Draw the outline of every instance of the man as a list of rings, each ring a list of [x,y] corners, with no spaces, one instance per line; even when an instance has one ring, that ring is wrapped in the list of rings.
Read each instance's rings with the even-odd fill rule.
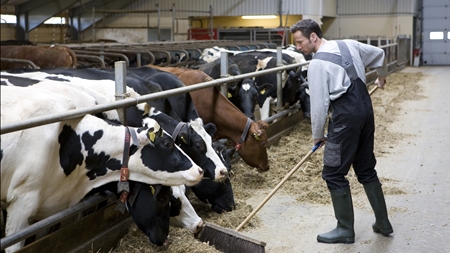
[[[306,54],[315,53],[308,69],[308,77],[311,101],[311,121],[314,144],[321,142],[325,144],[322,176],[326,183],[330,193],[337,222],[337,227],[330,231],[317,236],[318,242],[331,243],[354,243],[354,215],[349,182],[345,177],[352,165],[358,180],[364,187],[366,193],[375,215],[376,220],[372,227],[374,232],[387,236],[394,232],[389,220],[382,188],[375,169],[376,160],[373,152],[374,140],[374,118],[371,100],[365,82],[365,67],[377,69],[378,78],[375,83],[382,89],[386,81],[387,71],[386,59],[383,50],[376,47],[351,40],[329,41],[323,38],[321,29],[315,21],[308,19],[298,21],[290,30],[294,37],[297,49]],[[328,134],[324,134],[327,115],[330,110],[331,114],[328,124]]]

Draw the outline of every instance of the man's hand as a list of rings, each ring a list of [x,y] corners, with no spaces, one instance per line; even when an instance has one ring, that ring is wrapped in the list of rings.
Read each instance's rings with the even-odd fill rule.
[[[327,139],[328,138],[323,137],[325,138],[314,139],[314,147],[317,143],[322,142],[320,146],[318,147],[320,148],[324,145]]]
[[[379,88],[384,89],[384,86],[386,83],[385,77],[378,77],[375,82],[375,83]]]

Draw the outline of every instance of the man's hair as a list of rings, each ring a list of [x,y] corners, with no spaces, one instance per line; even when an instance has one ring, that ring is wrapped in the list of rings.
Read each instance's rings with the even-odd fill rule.
[[[298,22],[291,26],[290,31],[291,33],[295,33],[297,31],[301,31],[304,37],[310,38],[311,33],[315,32],[314,33],[320,38],[324,37],[323,36],[322,31],[318,23],[313,20],[309,19],[302,19],[304,20],[299,20]]]

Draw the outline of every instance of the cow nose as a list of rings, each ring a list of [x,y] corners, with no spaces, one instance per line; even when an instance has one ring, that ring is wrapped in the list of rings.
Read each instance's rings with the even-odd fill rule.
[[[196,227],[193,232],[195,233],[193,234],[198,234],[203,228],[204,227],[202,218],[198,223]]]
[[[225,168],[220,171],[220,175],[225,177],[228,176],[228,172],[226,168]]]
[[[199,166],[198,168],[199,174],[202,175],[204,174],[204,172]]]

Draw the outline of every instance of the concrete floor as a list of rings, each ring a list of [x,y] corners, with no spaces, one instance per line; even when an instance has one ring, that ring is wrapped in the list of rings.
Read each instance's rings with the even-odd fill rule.
[[[394,234],[387,238],[373,232],[371,228],[374,217],[367,201],[364,207],[355,207],[355,224],[356,240],[354,244],[323,244],[316,241],[317,234],[330,230],[336,223],[331,205],[296,204],[295,196],[277,194],[257,213],[265,225],[242,233],[267,243],[266,252],[272,253],[285,252],[384,252],[403,252],[407,253],[424,252],[450,252],[450,91],[450,67],[407,67],[401,72],[422,72],[427,75],[419,84],[426,99],[401,102],[400,115],[389,127],[414,135],[400,141],[390,154],[379,158],[376,169],[381,177],[394,179],[406,194],[386,196],[390,219],[394,229]],[[254,206],[258,205],[265,195],[254,198]]]

